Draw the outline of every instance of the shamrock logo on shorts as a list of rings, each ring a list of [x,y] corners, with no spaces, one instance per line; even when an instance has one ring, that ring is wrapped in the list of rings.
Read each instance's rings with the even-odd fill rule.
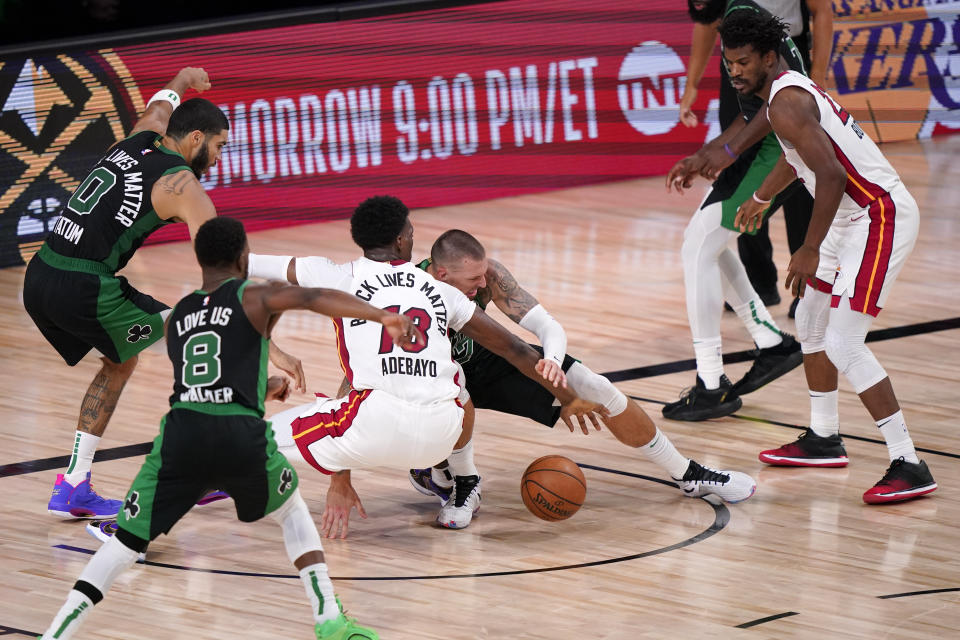
[[[289,468],[284,468],[281,473],[280,478],[281,482],[278,488],[278,492],[281,496],[288,491],[292,485],[293,481],[293,471]]]
[[[147,324],[142,325],[136,324],[130,327],[128,331],[127,342],[134,343],[149,338],[152,332],[152,327]]]
[[[135,518],[138,514],[140,510],[140,506],[138,505],[139,495],[137,491],[132,491],[125,501],[123,508],[128,518]]]

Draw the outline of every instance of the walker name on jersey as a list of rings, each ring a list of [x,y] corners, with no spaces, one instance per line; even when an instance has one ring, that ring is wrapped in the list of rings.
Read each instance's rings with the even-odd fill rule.
[[[393,287],[398,287],[416,288],[416,277],[418,273],[422,275],[421,271],[412,272],[402,271],[392,273],[376,274],[372,280],[369,278],[360,283],[359,287],[355,292],[355,296],[365,301],[370,302],[377,291],[384,288]],[[447,310],[441,295],[436,290],[435,286],[429,282],[423,282],[419,289],[420,292],[424,293],[432,308],[437,329],[443,337],[447,335]],[[359,320],[352,320],[350,326],[355,326],[365,321]]]
[[[424,359],[406,356],[386,356],[381,358],[382,374],[384,376],[393,374],[437,378],[437,362],[433,360]]]
[[[233,389],[230,387],[224,387],[213,389],[192,387],[180,394],[180,402],[205,403],[228,404],[233,402]]]
[[[192,330],[209,324],[221,326],[227,326],[231,318],[232,310],[230,307],[226,307],[214,306],[189,313],[181,319],[175,321],[175,327],[178,336],[182,336]]]

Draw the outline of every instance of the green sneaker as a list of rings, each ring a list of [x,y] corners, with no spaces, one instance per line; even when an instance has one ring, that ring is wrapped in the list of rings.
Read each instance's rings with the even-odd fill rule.
[[[354,618],[349,618],[344,615],[342,603],[337,597],[337,603],[340,610],[340,614],[337,618],[315,625],[315,632],[317,640],[379,640],[378,634],[371,629],[359,626]]]

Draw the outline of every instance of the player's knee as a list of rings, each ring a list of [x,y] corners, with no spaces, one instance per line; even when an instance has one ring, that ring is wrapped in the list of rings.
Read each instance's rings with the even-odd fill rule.
[[[820,292],[813,293],[808,288],[808,293],[799,301],[796,312],[795,323],[797,331],[797,337],[801,344],[802,352],[806,354],[817,353],[826,349],[826,334],[829,315],[829,296]]]
[[[858,395],[872,387],[887,377],[887,373],[877,360],[871,350],[866,346],[862,335],[848,335],[830,327],[827,332],[827,356],[848,381]]]
[[[286,502],[269,515],[281,525],[286,550],[290,561],[294,562],[303,555],[312,552],[322,552],[323,548],[319,534],[305,502],[297,489]]]
[[[598,403],[605,407],[611,416],[616,416],[626,410],[628,401],[625,395],[619,390],[606,378],[594,372],[579,362],[575,362],[567,372],[568,382],[577,395],[586,400]]]
[[[112,361],[107,358],[102,358],[104,373],[108,376],[126,380],[132,375],[138,363],[138,356],[135,355],[122,362],[118,363]]]

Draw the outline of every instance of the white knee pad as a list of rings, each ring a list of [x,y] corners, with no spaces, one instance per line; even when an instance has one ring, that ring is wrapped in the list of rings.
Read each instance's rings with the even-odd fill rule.
[[[320,537],[315,524],[301,495],[297,489],[291,497],[279,508],[269,515],[280,524],[283,532],[284,542],[288,557],[291,563],[306,553],[313,551],[322,551],[323,549]]]
[[[801,343],[802,353],[809,354],[824,351],[826,347],[826,331],[830,316],[831,295],[814,289],[808,286],[796,309],[795,324],[797,331],[797,338]]]
[[[860,394],[887,377],[887,374],[865,343],[866,334],[872,319],[864,314],[852,312],[844,299],[840,305],[840,309],[835,309],[830,315],[830,320],[826,334],[826,352],[829,359],[848,380],[856,393]]]
[[[576,394],[585,400],[598,403],[607,409],[611,417],[618,415],[627,409],[628,398],[614,386],[607,378],[595,373],[579,362],[575,362],[566,373],[569,384]]]

